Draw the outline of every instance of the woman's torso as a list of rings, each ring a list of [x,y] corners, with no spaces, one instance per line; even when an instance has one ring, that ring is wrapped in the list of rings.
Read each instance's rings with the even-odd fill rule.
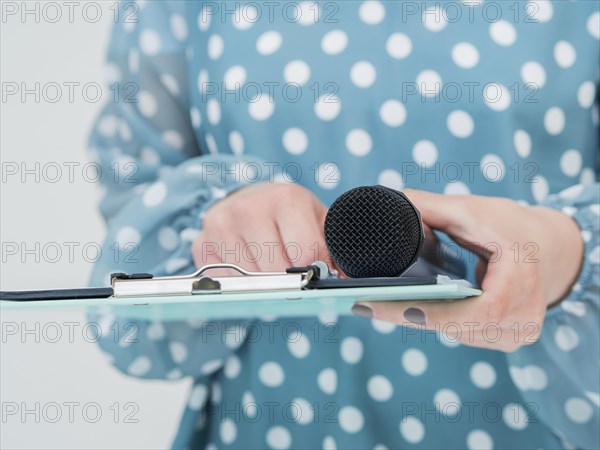
[[[192,105],[202,117],[195,136],[204,152],[256,154],[263,162],[259,170],[284,167],[287,178],[305,185],[327,204],[354,186],[381,183],[397,188],[408,187],[440,192],[503,196],[534,203],[575,183],[594,181],[598,158],[598,115],[591,110],[598,78],[598,41],[587,24],[596,7],[590,2],[530,5],[522,2],[469,6],[459,2],[350,2],[322,2],[318,21],[313,6],[303,10],[304,23],[297,22],[291,3],[248,3],[259,8],[262,17],[254,23],[235,22],[233,14],[221,16],[224,3],[203,2],[216,11],[201,18],[202,2],[189,4],[189,88]],[[372,448],[381,443],[389,448],[462,448],[467,447],[524,448],[561,446],[559,439],[536,418],[536,409],[512,383],[504,354],[446,343],[434,333],[420,333],[358,318],[315,317],[298,320],[256,321],[262,336],[241,346],[225,368],[207,382],[214,406],[203,425],[198,408],[187,409],[176,444],[224,447]],[[447,6],[450,23],[440,22],[432,12],[424,23],[421,16],[426,7]],[[422,97],[418,84],[435,91],[438,76],[443,90],[438,96]],[[315,96],[330,95],[327,102],[315,108]],[[494,104],[498,86],[486,83],[499,83],[506,89]],[[263,101],[249,102],[261,90]],[[244,2],[228,3],[230,12]],[[298,82],[301,87],[286,85],[287,80]],[[273,104],[265,99],[272,88]],[[498,12],[504,22],[492,22]],[[254,18],[250,9],[240,15]],[[484,90],[492,104],[484,102]]]

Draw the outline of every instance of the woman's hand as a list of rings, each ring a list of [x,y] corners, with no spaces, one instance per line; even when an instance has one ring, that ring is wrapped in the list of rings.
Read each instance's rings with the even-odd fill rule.
[[[403,191],[421,212],[423,222],[432,228],[446,233],[463,247],[479,255],[476,275],[484,293],[480,297],[451,302],[369,302],[356,304],[352,310],[355,314],[403,325],[440,331],[467,345],[506,351],[513,351],[524,345],[536,342],[539,336],[547,308],[567,295],[578,276],[583,256],[583,242],[577,224],[565,214],[545,207],[522,206],[514,201],[502,198],[475,196],[448,196],[413,190]]]
[[[205,215],[203,230],[194,243],[192,249],[195,265],[199,267],[209,264],[224,263],[236,264],[249,271],[283,271],[292,266],[300,267],[308,265],[319,259],[324,260],[329,257],[325,250],[323,229],[327,210],[311,192],[301,186],[290,184],[259,184],[243,188],[233,193],[210,208]],[[219,275],[240,275],[229,271],[220,271]]]

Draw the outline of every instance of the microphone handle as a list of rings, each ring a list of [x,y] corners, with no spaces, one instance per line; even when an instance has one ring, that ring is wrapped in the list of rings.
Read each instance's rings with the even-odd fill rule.
[[[448,245],[440,241],[433,231],[427,225],[423,224],[423,229],[425,238],[420,256],[417,260],[402,276],[429,276],[442,275],[447,276],[453,279],[465,279],[467,275],[467,271],[466,264],[451,249]]]

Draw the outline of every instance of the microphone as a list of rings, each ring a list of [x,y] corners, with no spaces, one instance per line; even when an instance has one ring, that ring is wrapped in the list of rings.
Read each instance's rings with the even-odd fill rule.
[[[403,193],[383,186],[364,186],[352,189],[341,195],[333,204],[327,214],[324,227],[326,245],[333,260],[346,275],[353,278],[396,277],[404,274],[412,276],[439,275],[448,275],[454,278],[464,278],[466,273],[465,265],[458,259],[452,262],[442,258],[443,246],[430,229],[425,230],[418,210]]]

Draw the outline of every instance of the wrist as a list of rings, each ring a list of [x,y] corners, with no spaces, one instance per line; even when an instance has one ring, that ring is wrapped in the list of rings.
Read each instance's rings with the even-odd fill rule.
[[[551,307],[561,302],[570,292],[577,280],[581,271],[584,253],[584,244],[578,224],[567,214],[547,207],[534,207],[540,219],[540,230],[546,230],[539,235],[545,235],[546,239],[540,242],[540,261],[543,265],[542,270],[545,276],[543,278],[545,285],[547,306]]]

